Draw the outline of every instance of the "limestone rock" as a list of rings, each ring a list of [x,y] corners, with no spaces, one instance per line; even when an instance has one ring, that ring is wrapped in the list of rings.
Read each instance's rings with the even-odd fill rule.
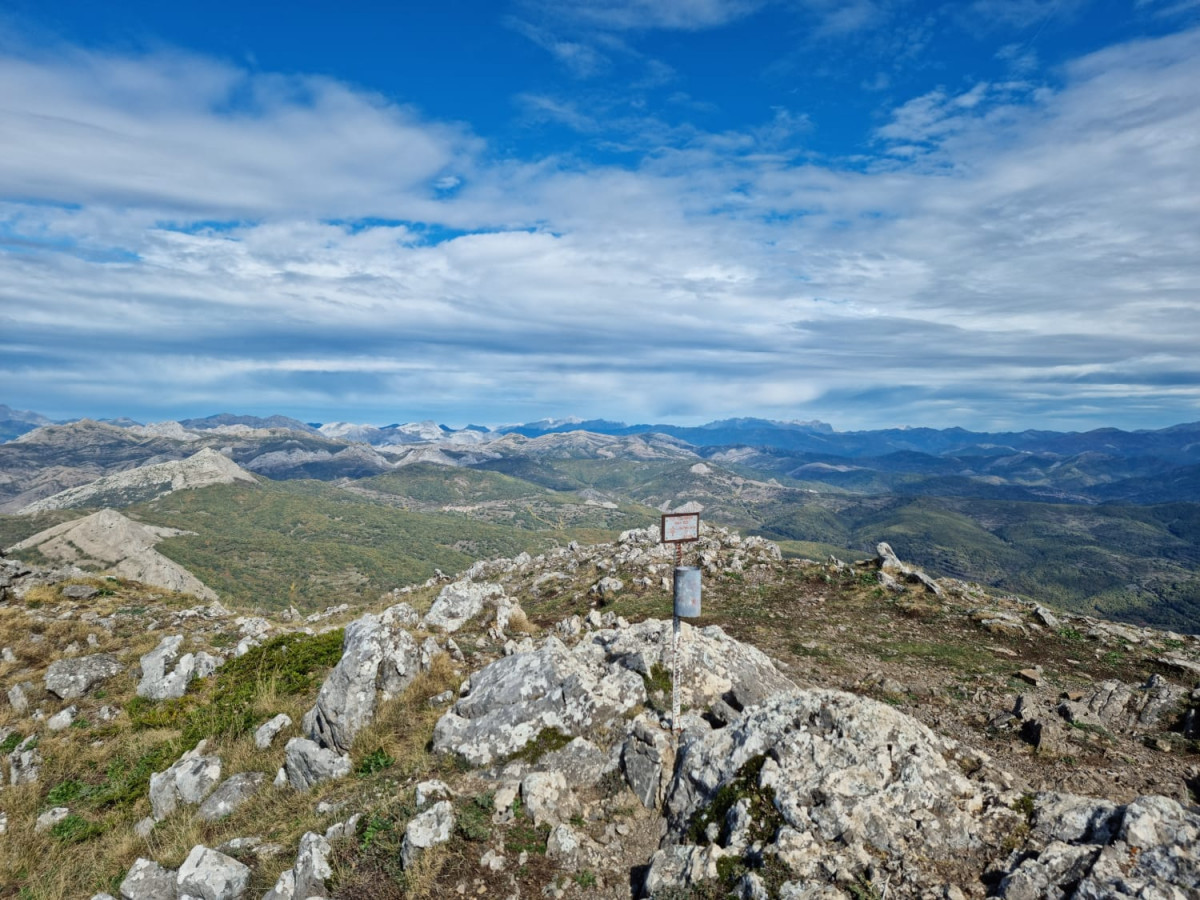
[[[28,712],[29,702],[25,687],[21,684],[17,684],[7,691],[7,696],[14,711],[20,714]]]
[[[176,900],[178,894],[177,889],[176,872],[162,867],[152,860],[139,858],[133,864],[119,887],[119,893],[122,900]]]
[[[150,778],[149,795],[154,819],[159,822],[172,813],[180,803],[195,805],[201,803],[219,783],[222,764],[217,755],[203,755],[207,741],[201,741],[193,750],[186,753],[163,773],[153,773]]]
[[[54,825],[68,817],[71,814],[69,808],[63,807],[55,807],[39,815],[36,820],[35,825],[35,833],[41,833],[50,830]]]
[[[671,888],[683,891],[693,889],[716,879],[718,875],[717,863],[726,855],[720,847],[710,844],[706,846],[670,846],[655,852],[647,869],[642,887],[641,897],[652,897]]]
[[[71,705],[58,712],[47,720],[47,728],[51,731],[62,731],[69,727],[76,719],[78,712],[78,707]]]
[[[589,740],[578,736],[561,749],[545,754],[538,762],[539,767],[548,771],[557,771],[563,774],[569,785],[576,787],[596,785],[609,772],[616,768],[617,761],[613,754],[604,752]]]
[[[45,676],[46,690],[63,700],[77,699],[83,696],[97,684],[122,672],[124,668],[112,654],[103,653],[71,659],[60,659],[50,663]]]
[[[196,813],[205,821],[216,821],[231,814],[257,793],[265,781],[267,776],[260,772],[243,772],[230,777],[220,784],[203,802]]]
[[[1044,847],[1027,854],[1014,854],[1013,868],[1002,878],[996,895],[1014,900],[1048,897],[1107,898],[1180,898],[1200,896],[1200,813],[1183,809],[1177,802],[1161,796],[1142,797],[1123,807],[1070,795],[1048,794],[1035,797],[1035,830],[1051,839]]]
[[[302,835],[294,866],[280,874],[274,887],[264,896],[263,900],[306,900],[310,898],[325,898],[329,896],[327,881],[333,874],[328,860],[332,851],[328,838],[314,832],[309,832]]]
[[[445,782],[436,779],[421,782],[417,785],[415,798],[418,808],[424,807],[437,800],[452,798],[453,793]]]
[[[827,877],[822,866],[837,855],[845,858],[844,868],[862,870],[876,854],[897,858],[949,859],[966,849],[979,847],[990,818],[980,814],[995,795],[990,788],[967,779],[951,760],[958,751],[957,746],[884,703],[836,691],[808,690],[782,694],[750,710],[733,726],[685,739],[668,795],[667,810],[670,832],[678,841],[684,839],[694,814],[712,802],[719,789],[733,782],[749,762],[758,761],[757,788],[772,792],[773,804],[792,838],[766,850],[785,856],[794,876],[802,880]],[[737,812],[732,823],[724,823],[729,847],[739,851]],[[998,813],[1006,822],[1015,815],[1003,808]]]
[[[570,817],[576,805],[563,774],[558,771],[545,772],[535,771],[525,776],[521,783],[520,790],[524,807],[537,826],[547,822],[552,825]]]
[[[1187,692],[1155,674],[1144,685],[1138,686],[1112,680],[1100,682],[1087,697],[1079,701],[1064,700],[1058,707],[1059,714],[1068,721],[1100,726],[1114,732],[1138,731],[1152,731],[1170,724],[1169,719],[1176,711]]]
[[[547,841],[546,856],[568,872],[577,868],[580,848],[579,837],[568,824],[559,824],[552,829]]]
[[[304,729],[311,739],[324,747],[344,752],[349,749],[356,734],[373,719],[380,694],[387,699],[403,691],[418,673],[420,666],[419,648],[410,633],[385,621],[386,615],[367,615],[346,626],[342,657],[323,683],[314,708],[305,716]]]
[[[455,632],[468,621],[481,613],[486,600],[504,595],[503,589],[499,585],[475,583],[469,580],[462,580],[446,585],[441,591],[423,620],[423,626],[428,629],[440,629],[446,632]]]
[[[288,741],[285,750],[285,769],[288,781],[296,790],[304,792],[310,790],[314,785],[329,780],[345,777],[351,773],[351,761],[348,754],[342,754],[321,747],[312,741],[301,738],[294,738]]]
[[[183,642],[183,634],[165,637],[154,650],[142,656],[140,661],[142,674],[137,689],[138,696],[156,700],[183,697],[188,685],[194,678],[205,677],[213,672],[220,661],[205,652],[180,654],[179,650]]]
[[[449,801],[440,801],[411,820],[406,828],[401,850],[401,860],[404,868],[409,868],[421,851],[448,841],[452,832],[454,824],[453,807]]]
[[[600,719],[612,719],[646,698],[641,678],[625,668],[604,666],[602,658],[586,659],[583,654],[575,654],[551,636],[538,651],[510,655],[471,675],[467,692],[436,724],[434,739],[434,750],[456,752],[476,766],[487,765],[522,748],[546,729],[556,729],[568,734],[578,733]]]
[[[10,782],[13,786],[37,782],[40,776],[42,758],[38,745],[38,739],[36,735],[31,735],[23,740],[9,755]]]
[[[280,713],[259,727],[255,732],[254,738],[256,747],[262,750],[269,749],[280,732],[292,725],[292,719],[286,714]]]
[[[645,716],[640,716],[635,720],[633,732],[622,747],[621,764],[627,783],[645,807],[656,810],[661,806],[674,763],[674,752],[671,739],[666,732],[650,724]]]
[[[229,856],[201,845],[195,845],[177,873],[177,888],[180,895],[205,900],[240,900],[245,894],[248,887],[251,873],[248,867]]]
[[[457,753],[476,766],[488,765],[521,749],[546,729],[556,729],[567,735],[578,735],[593,727],[616,720],[627,710],[646,701],[645,677],[670,663],[671,623],[651,620],[630,626],[596,631],[569,649],[557,637],[549,636],[538,650],[510,655],[472,674],[465,693],[439,721],[434,733],[434,750]],[[731,639],[717,626],[696,629],[684,623],[681,656],[681,702],[703,710],[720,697],[742,709],[792,685],[759,650]]]

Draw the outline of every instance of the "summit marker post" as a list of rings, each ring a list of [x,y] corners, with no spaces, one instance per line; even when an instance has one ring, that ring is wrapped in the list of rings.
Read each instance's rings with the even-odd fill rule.
[[[671,727],[677,741],[680,731],[679,665],[679,647],[681,636],[680,617],[695,617],[701,614],[701,575],[699,567],[686,567],[682,565],[682,554],[683,544],[697,541],[699,537],[699,512],[691,513],[668,513],[663,515],[661,521],[661,543],[675,545],[675,563],[673,583],[672,694],[672,708]]]

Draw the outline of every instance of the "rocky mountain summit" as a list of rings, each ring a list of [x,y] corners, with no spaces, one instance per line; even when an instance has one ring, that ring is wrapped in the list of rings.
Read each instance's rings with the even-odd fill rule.
[[[111,509],[104,509],[99,512],[52,527],[14,545],[11,550],[35,550],[43,557],[81,569],[100,571],[171,591],[192,594],[202,599],[215,600],[217,595],[186,569],[170,560],[154,549],[154,545],[167,538],[188,534],[182,530],[149,525],[134,521]]]
[[[31,514],[48,510],[103,506],[123,506],[163,496],[174,491],[198,488],[216,484],[229,484],[239,481],[255,484],[255,477],[221,453],[205,447],[187,459],[147,465],[100,478],[88,484],[66,490],[23,507],[18,514]]]
[[[687,556],[705,572],[704,618],[682,626],[679,660],[673,657],[669,591],[674,550],[657,543],[657,529],[639,529],[609,544],[575,545],[476,564],[467,571],[390,591],[372,611],[335,607],[310,615],[265,616],[106,579],[0,561],[0,682],[9,699],[0,719],[7,787],[0,794],[0,884],[5,892],[39,897],[204,898],[570,897],[935,898],[1200,897],[1199,641],[1192,637],[1107,623],[984,592],[977,585],[930,578],[881,545],[876,558],[860,563],[783,560],[775,544],[709,528]],[[683,716],[671,719],[671,692],[678,687]]]

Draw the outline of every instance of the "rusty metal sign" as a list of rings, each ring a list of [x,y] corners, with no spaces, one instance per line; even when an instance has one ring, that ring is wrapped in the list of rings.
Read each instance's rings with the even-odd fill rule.
[[[679,544],[699,540],[699,531],[700,513],[671,513],[663,514],[661,520],[661,542]]]

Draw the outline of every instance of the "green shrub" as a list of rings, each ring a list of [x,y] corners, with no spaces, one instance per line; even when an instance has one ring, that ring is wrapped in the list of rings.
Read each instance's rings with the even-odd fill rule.
[[[395,759],[380,747],[373,751],[362,759],[356,769],[356,774],[363,777],[373,774],[388,768],[395,763]]]
[[[100,834],[105,830],[97,823],[91,822],[77,814],[70,814],[52,826],[49,834],[56,839],[66,844],[82,843]]]

